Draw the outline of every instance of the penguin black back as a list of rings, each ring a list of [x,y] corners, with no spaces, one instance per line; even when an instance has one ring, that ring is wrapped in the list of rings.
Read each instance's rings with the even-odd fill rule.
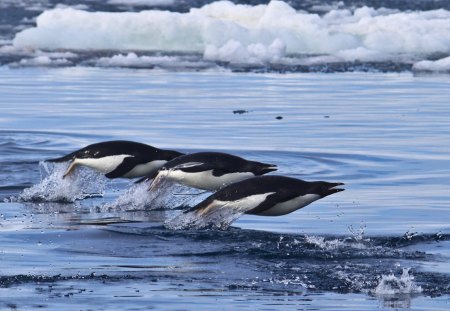
[[[84,159],[91,158],[95,159],[110,156],[126,154],[142,157],[143,161],[149,161],[156,157],[169,161],[183,154],[176,151],[159,149],[149,145],[137,142],[121,140],[116,140],[114,141],[110,141],[95,143],[61,157],[47,160],[50,162],[62,162],[69,161],[75,158]]]
[[[116,141],[109,141],[92,144],[59,158],[48,160],[50,162],[61,162],[70,161],[69,166],[63,176],[63,178],[71,174],[77,166],[86,166],[101,172],[108,178],[132,178],[144,176],[158,170],[165,163],[183,154],[175,151],[159,149],[152,146],[136,142],[118,140]]]
[[[198,153],[187,154],[179,157],[165,164],[162,168],[168,170],[176,168],[188,173],[198,172],[213,169],[213,176],[221,176],[221,175],[233,172],[251,172],[256,176],[258,176],[276,170],[276,165],[268,164],[255,161],[250,161],[235,155],[219,152],[196,152]],[[196,163],[199,165],[185,165],[190,163]]]

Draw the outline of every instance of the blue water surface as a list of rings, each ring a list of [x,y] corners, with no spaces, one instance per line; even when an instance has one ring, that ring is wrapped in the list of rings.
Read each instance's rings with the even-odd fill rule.
[[[0,164],[0,249],[0,304],[4,308],[31,309],[39,306],[47,309],[118,310],[139,309],[210,309],[220,301],[222,309],[289,309],[352,310],[390,308],[426,310],[447,310],[449,294],[449,184],[450,170],[449,95],[450,79],[446,76],[414,76],[410,73],[273,74],[208,72],[172,72],[153,70],[74,68],[1,68]],[[17,201],[24,189],[40,183],[43,160],[64,154],[91,143],[114,139],[127,139],[188,152],[208,150],[220,150],[279,165],[279,174],[310,180],[340,181],[346,183],[346,191],[323,199],[289,215],[278,217],[241,216],[227,231],[201,230],[173,231],[162,225],[176,211],[113,205],[133,185],[127,181],[100,181],[104,196],[67,203]],[[174,196],[169,193],[165,206],[171,209]],[[79,175],[87,183],[92,176],[87,173]],[[234,110],[246,110],[237,115]]]

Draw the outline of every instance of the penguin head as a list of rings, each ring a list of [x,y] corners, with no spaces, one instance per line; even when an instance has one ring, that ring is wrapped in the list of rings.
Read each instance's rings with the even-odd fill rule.
[[[254,173],[255,176],[260,176],[277,170],[277,166],[272,164],[268,164],[254,161],[249,161],[248,164],[248,170]]]
[[[345,189],[338,187],[344,185],[344,183],[332,183],[320,181],[316,183],[318,187],[317,191],[318,193],[322,198],[338,192],[344,191]]]

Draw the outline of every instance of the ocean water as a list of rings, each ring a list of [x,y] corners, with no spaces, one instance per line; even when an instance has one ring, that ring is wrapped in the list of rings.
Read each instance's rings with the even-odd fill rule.
[[[217,309],[268,310],[378,310],[383,309],[448,310],[450,299],[450,127],[450,65],[450,1],[349,1],[235,2],[137,0],[81,1],[1,1],[0,7],[0,309],[101,310],[206,310]],[[241,216],[227,230],[171,229],[184,207],[201,201],[206,195],[185,187],[165,186],[156,194],[128,180],[109,180],[88,169],[80,170],[70,179],[61,179],[66,164],[53,166],[45,161],[98,141],[126,139],[186,152],[213,150],[233,153],[254,160],[278,164],[278,174],[304,179],[344,182],[346,190],[281,217]]]

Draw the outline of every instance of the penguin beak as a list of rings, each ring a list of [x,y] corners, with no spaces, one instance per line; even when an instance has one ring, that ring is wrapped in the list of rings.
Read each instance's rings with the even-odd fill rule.
[[[277,170],[277,166],[276,165],[268,164],[267,165],[267,166],[261,169],[261,174],[266,174],[270,172],[276,171]]]
[[[346,189],[340,188],[340,186],[344,186],[344,183],[332,183],[328,189],[325,192],[324,196],[326,196],[343,191]]]

